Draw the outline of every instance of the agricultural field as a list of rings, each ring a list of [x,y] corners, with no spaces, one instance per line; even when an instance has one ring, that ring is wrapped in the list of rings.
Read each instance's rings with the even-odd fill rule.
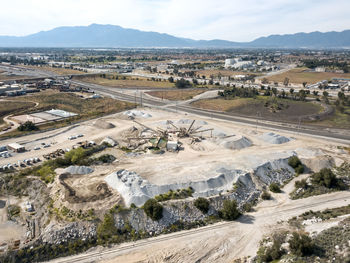
[[[167,81],[156,81],[148,80],[147,78],[125,77],[126,78],[120,76],[119,75],[117,80],[115,75],[107,75],[105,79],[99,76],[87,76],[76,78],[74,79],[78,80],[96,84],[101,85],[113,87],[130,88],[128,87],[153,88],[171,88],[175,86],[174,83],[171,83]]]
[[[161,91],[154,91],[148,92],[146,93],[152,96],[173,101],[187,100],[191,99],[196,96],[206,91],[206,90],[201,89],[203,90],[181,90]]]
[[[267,77],[268,81],[273,82],[282,82],[287,78],[288,78],[290,83],[302,84],[304,82],[311,83],[315,83],[324,80],[329,80],[333,78],[350,78],[350,73],[346,73],[342,74],[341,73],[321,72],[308,72],[309,69],[305,68],[296,68],[289,71],[280,74]]]
[[[237,98],[232,100],[228,100],[220,98],[216,99],[207,99],[194,102],[191,105],[198,108],[221,111],[243,116],[249,116],[256,117],[258,112],[261,118],[265,119],[289,121],[297,121],[300,116],[305,116],[320,113],[323,111],[322,106],[313,103],[307,102],[295,101],[287,99],[280,99],[272,100],[268,97],[259,96],[256,98]]]

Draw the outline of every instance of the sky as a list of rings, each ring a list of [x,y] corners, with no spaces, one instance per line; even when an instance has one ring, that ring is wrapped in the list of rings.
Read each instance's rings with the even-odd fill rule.
[[[350,0],[1,0],[0,35],[22,36],[61,26],[86,26],[93,23],[118,25],[123,27],[171,34],[176,36],[197,39],[221,39],[241,42],[254,40],[259,37],[274,34],[283,34],[318,31],[324,32],[329,31],[339,31],[350,29]]]

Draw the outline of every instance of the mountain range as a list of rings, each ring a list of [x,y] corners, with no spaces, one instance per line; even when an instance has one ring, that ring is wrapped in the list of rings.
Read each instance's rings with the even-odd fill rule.
[[[108,48],[310,48],[324,49],[329,48],[350,48],[350,30],[346,30],[341,32],[329,32],[323,33],[319,32],[291,34],[285,35],[273,35],[266,37],[262,37],[250,42],[235,42],[217,39],[213,40],[195,40],[187,38],[176,37],[171,35],[154,32],[149,32],[132,29],[123,28],[119,26],[93,24],[88,26],[60,27],[47,31],[42,31],[31,35],[18,37],[14,36],[0,36],[0,47],[55,47]]]

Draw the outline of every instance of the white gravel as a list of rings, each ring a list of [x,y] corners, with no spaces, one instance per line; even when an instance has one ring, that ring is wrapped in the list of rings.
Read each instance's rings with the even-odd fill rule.
[[[150,118],[153,116],[150,114],[142,111],[136,110],[130,110],[123,113],[123,114],[130,117],[135,117],[146,118]]]
[[[89,174],[95,171],[92,168],[84,166],[69,166],[68,168],[64,169],[63,173],[75,174],[80,175]]]
[[[275,144],[281,144],[286,143],[292,140],[292,138],[287,137],[279,135],[274,133],[270,132],[269,133],[265,133],[261,136],[260,137],[262,140],[268,143]]]

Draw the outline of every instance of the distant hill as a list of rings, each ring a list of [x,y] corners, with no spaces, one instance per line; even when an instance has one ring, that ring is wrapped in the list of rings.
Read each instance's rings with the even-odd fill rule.
[[[155,32],[148,32],[132,29],[128,29],[112,25],[103,25],[93,24],[89,26],[65,27],[60,27],[47,31],[42,31],[38,33],[22,37],[4,36],[0,36],[0,47],[80,47],[103,48],[111,48],[115,47],[126,48],[146,48],[158,47],[173,48],[244,48],[248,47],[277,48],[337,48],[350,47],[350,31],[321,33],[320,32],[306,33],[299,33],[291,35],[274,35],[259,38],[251,42],[241,43],[222,40],[195,40],[177,37],[167,34],[163,34]]]

